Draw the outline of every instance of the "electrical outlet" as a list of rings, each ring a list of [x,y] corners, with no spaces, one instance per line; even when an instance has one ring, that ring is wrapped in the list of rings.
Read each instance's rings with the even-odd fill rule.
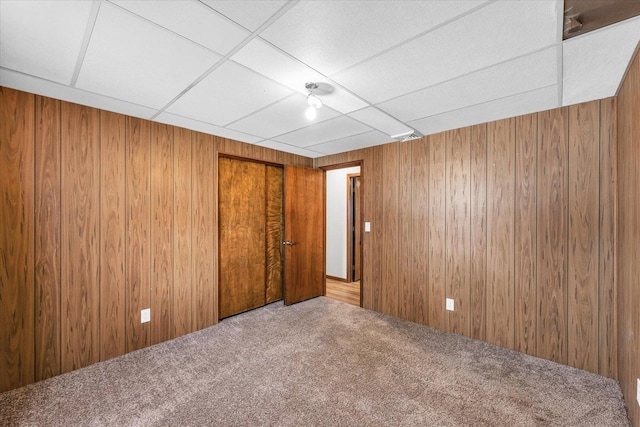
[[[364,231],[366,232],[370,232],[371,230],[371,223],[369,222],[365,222],[364,225]]]
[[[637,402],[640,407],[640,378],[638,378],[637,381]]]
[[[450,298],[446,298],[446,310],[450,311],[454,311],[454,299]]]
[[[141,310],[141,323],[151,322],[150,321],[150,317],[151,319],[150,312],[150,308],[146,309]]]

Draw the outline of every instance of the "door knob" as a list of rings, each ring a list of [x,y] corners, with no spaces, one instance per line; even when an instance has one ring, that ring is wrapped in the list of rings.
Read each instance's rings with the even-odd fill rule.
[[[292,246],[297,244],[297,242],[287,241],[283,241],[283,245],[288,246]]]

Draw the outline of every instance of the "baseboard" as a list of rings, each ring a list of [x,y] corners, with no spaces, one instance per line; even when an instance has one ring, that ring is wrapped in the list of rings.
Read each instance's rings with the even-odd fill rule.
[[[347,279],[345,278],[341,278],[333,276],[327,275],[326,274],[326,278],[329,279],[336,281],[345,282],[343,283],[348,283]]]

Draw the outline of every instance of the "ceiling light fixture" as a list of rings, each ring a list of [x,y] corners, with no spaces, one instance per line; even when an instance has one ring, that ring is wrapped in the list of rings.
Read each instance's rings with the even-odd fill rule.
[[[317,109],[321,108],[323,105],[322,101],[312,92],[318,88],[318,84],[311,82],[305,84],[305,87],[308,91],[307,102],[309,106],[305,113],[307,119],[312,120],[317,117]]]

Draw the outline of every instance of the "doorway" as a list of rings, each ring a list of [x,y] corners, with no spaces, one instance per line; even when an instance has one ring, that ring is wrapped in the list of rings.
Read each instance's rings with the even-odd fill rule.
[[[326,225],[326,297],[350,304],[361,306],[362,298],[362,192],[362,167],[361,162],[353,162],[323,168],[325,172]]]

